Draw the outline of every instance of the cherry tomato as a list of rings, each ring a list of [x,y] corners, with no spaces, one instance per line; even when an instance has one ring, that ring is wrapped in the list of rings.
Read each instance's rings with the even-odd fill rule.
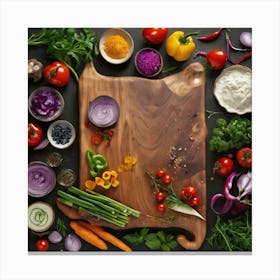
[[[40,239],[36,241],[35,245],[38,251],[47,251],[49,247],[49,244],[47,240],[45,239]]]
[[[223,177],[227,176],[228,175],[232,172],[234,163],[233,162],[229,157],[222,157],[218,159],[217,159],[214,164],[214,172],[219,175]]]
[[[165,198],[166,200],[166,194],[162,192],[157,192],[155,195],[155,197],[157,201],[157,202],[161,203],[164,202]]]
[[[160,178],[164,177],[166,173],[165,172],[163,169],[158,169],[156,173],[156,175],[159,179]]]
[[[142,35],[149,43],[154,44],[159,44],[163,42],[166,37],[168,32],[168,28],[144,28],[142,31]]]
[[[41,142],[42,138],[42,128],[38,125],[33,123],[29,123],[28,126],[28,146],[29,146],[33,147],[38,145]]]
[[[224,51],[215,49],[216,50],[211,50],[211,51],[207,53],[206,58],[207,62],[210,64],[211,68],[211,69],[216,70],[221,70],[224,66],[227,60],[227,57],[225,52]]]
[[[191,196],[197,195],[197,191],[196,187],[189,185],[190,186],[186,186],[186,188],[181,191],[180,195],[180,199],[185,202],[189,200]]]
[[[188,200],[188,204],[193,207],[201,205],[200,204],[200,200],[199,196],[195,195],[192,195]]]
[[[91,143],[95,145],[97,145],[101,144],[103,140],[100,134],[96,133],[93,133],[91,136]]]
[[[172,181],[172,176],[168,174],[165,174],[163,177],[163,182],[166,184],[170,184]]]
[[[157,205],[157,210],[161,212],[165,212],[167,208],[165,204],[161,203]]]
[[[70,77],[70,71],[68,67],[64,64],[60,62],[56,61],[51,64],[45,67],[43,71],[44,77],[47,81],[48,83],[58,87],[62,87],[66,85],[69,81]]]
[[[244,168],[248,168],[252,166],[252,149],[249,147],[244,147],[240,149],[239,149],[236,154],[236,159],[240,166]]]

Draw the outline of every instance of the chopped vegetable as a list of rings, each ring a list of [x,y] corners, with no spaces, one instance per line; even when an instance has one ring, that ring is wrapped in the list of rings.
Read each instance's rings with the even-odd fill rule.
[[[75,232],[78,236],[90,244],[100,249],[101,250],[107,250],[108,248],[107,244],[93,232],[80,224],[76,221],[71,221],[70,224],[70,226]],[[65,240],[67,238],[66,236]]]
[[[43,73],[43,66],[41,62],[34,58],[28,60],[28,78],[32,78],[34,83],[38,81],[41,80]]]
[[[134,245],[138,245],[144,242],[147,247],[152,250],[155,250],[170,251],[178,246],[178,242],[176,240],[174,235],[172,234],[167,234],[165,233],[161,230],[153,233],[149,233],[150,229],[148,228],[143,228],[138,232],[127,234],[123,238]]]
[[[175,31],[167,38],[166,45],[166,51],[168,55],[172,57],[177,61],[181,62],[186,60],[189,59],[196,47],[196,46],[191,36],[194,35],[198,34],[198,32],[194,32],[186,34],[182,31]]]
[[[82,245],[81,241],[78,236],[72,233],[71,233],[67,235],[64,240],[64,245],[66,250],[71,252],[75,252],[80,251]],[[71,222],[70,225],[71,227]]]
[[[160,73],[163,64],[161,55],[157,50],[150,48],[146,48],[141,50],[136,54],[135,63],[135,65],[137,70],[142,76],[149,77],[153,77]]]
[[[97,177],[101,172],[101,171],[106,169],[108,165],[108,163],[104,156],[100,155],[101,154],[96,154],[91,150],[87,150],[86,152],[86,156],[89,166],[89,172],[92,177]]]
[[[252,230],[251,215],[250,211],[246,211],[243,215],[232,219],[223,219],[218,216],[215,226],[211,229],[211,233],[207,240],[210,245],[228,251],[252,251]]]
[[[250,119],[239,117],[241,116],[232,117],[229,122],[223,118],[217,118],[216,125],[213,130],[212,135],[210,139],[210,150],[220,152],[226,152],[232,149],[238,149],[246,145],[250,145],[252,137],[252,125]]]
[[[252,46],[252,32],[242,32],[240,35],[240,42],[246,47],[251,48]]]
[[[89,215],[99,219],[103,220],[121,227],[123,227],[127,224],[129,220],[129,216],[140,217],[140,212],[126,205],[94,191],[89,190],[83,191],[78,188],[74,187],[69,187],[68,190],[71,194],[65,192],[61,190],[58,190],[58,200],[62,203],[68,206],[77,208],[81,211],[83,211]]]
[[[47,55],[50,59],[54,59],[66,64],[74,76],[77,82],[80,79],[77,72],[79,68],[83,64],[89,63],[92,59],[92,53],[97,56],[99,53],[98,42],[98,38],[96,34],[90,29],[84,27],[78,34],[74,28],[63,28],[58,30],[50,28],[49,29],[43,28],[38,32],[31,35],[28,39],[28,46],[47,46]]]
[[[61,102],[56,94],[44,88],[33,96],[31,100],[31,111],[36,115],[42,117],[51,117],[60,109],[62,105]]]
[[[88,222],[79,221],[78,223],[83,226],[90,230],[96,234],[101,238],[104,240],[109,242],[115,246],[123,251],[130,252],[133,250],[122,241],[118,238],[110,233],[104,230],[105,229],[99,226],[87,223]]]

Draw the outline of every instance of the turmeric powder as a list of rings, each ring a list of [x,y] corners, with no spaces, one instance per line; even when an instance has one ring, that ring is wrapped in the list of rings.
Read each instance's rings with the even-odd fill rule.
[[[120,59],[126,57],[129,51],[129,45],[125,38],[123,36],[119,35],[112,35],[107,37],[104,43],[104,50],[108,56],[114,59]]]

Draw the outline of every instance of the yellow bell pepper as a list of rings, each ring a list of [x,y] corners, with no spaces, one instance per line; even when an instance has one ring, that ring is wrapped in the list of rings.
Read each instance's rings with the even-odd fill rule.
[[[195,35],[199,33],[197,32],[190,33],[186,35],[183,31],[174,31],[168,38],[166,42],[166,51],[169,56],[173,57],[176,61],[181,62],[187,60],[191,55],[195,49],[196,46],[191,36],[191,35]]]

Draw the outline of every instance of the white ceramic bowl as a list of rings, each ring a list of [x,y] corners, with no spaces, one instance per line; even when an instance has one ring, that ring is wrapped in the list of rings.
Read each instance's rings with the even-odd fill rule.
[[[76,134],[74,126],[69,122],[65,120],[57,120],[50,125],[47,132],[47,137],[49,141],[52,146],[58,149],[64,149],[70,147],[73,143],[76,137]],[[70,128],[69,133],[65,130]],[[61,140],[63,142],[59,142],[55,139]],[[70,136],[70,138],[66,140],[65,139],[69,136]],[[55,135],[52,134],[55,132]]]
[[[31,115],[36,119],[43,122],[48,122],[52,121],[56,119],[62,114],[64,107],[64,99],[60,92],[58,91],[54,88],[46,86],[44,86],[38,88],[31,93],[28,100],[28,108]],[[32,101],[35,95],[41,92],[45,92],[44,91],[52,94],[57,98],[60,103],[60,106],[58,110],[51,116],[45,116],[42,114],[38,114],[33,110],[32,109]]]
[[[108,62],[112,64],[121,64],[127,61],[132,56],[134,49],[134,43],[133,39],[129,33],[123,29],[117,28],[113,28],[105,31],[101,36],[99,42],[99,47],[100,53],[104,59]],[[124,58],[116,59],[112,58],[109,56],[107,54],[104,49],[104,43],[109,36],[113,36],[111,35],[119,35],[121,36],[128,42],[129,46],[129,50],[127,54]]]

